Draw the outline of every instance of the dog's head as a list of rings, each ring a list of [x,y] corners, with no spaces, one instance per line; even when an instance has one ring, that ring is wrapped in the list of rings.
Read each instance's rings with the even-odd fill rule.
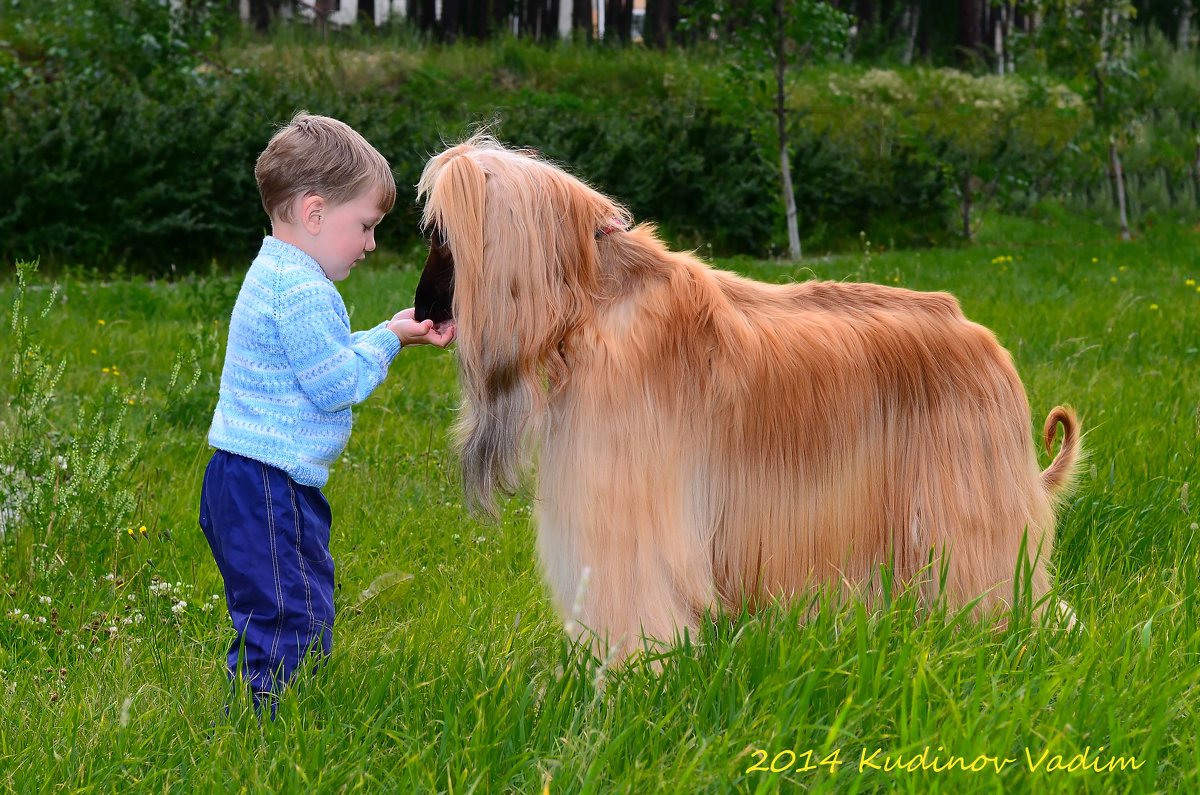
[[[454,321],[457,331],[457,356],[465,405],[457,427],[468,501],[490,513],[496,511],[493,490],[514,491],[529,458],[521,451],[535,434],[550,390],[563,384],[569,376],[563,341],[591,315],[600,280],[596,234],[628,228],[628,211],[561,169],[526,150],[509,149],[487,135],[478,135],[429,159],[418,185],[418,196],[424,203],[421,226],[430,234],[430,249],[414,300],[417,320]]]

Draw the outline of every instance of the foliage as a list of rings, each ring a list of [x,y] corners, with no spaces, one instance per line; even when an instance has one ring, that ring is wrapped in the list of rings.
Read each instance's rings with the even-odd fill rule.
[[[733,0],[693,0],[684,4],[682,23],[686,30],[699,37],[715,40],[720,48],[733,56],[732,60],[744,68],[758,72],[769,72],[777,61],[780,41],[784,42],[788,60],[799,63],[824,61],[843,52],[847,44],[851,17],[824,0],[750,0],[744,3]]]
[[[79,21],[40,5],[10,2],[0,20],[0,73],[10,90],[0,100],[0,194],[13,198],[0,206],[0,263],[41,256],[44,268],[72,266],[159,275],[241,264],[266,229],[252,175],[253,161],[275,128],[300,108],[337,116],[359,128],[392,162],[402,198],[379,232],[384,245],[399,250],[419,242],[412,188],[428,155],[477,124],[491,124],[502,138],[549,153],[577,174],[630,205],[637,218],[658,221],[675,242],[719,253],[777,253],[786,244],[779,187],[777,128],[764,103],[771,89],[770,76],[717,43],[668,53],[575,46],[540,47],[505,38],[483,45],[429,47],[397,33],[378,42],[357,29],[324,43],[288,27],[266,42],[229,32],[211,3],[190,3],[194,17],[177,19],[157,0],[111,5],[112,0],[71,0]],[[803,237],[820,251],[855,249],[860,235],[905,244],[943,240],[958,227],[965,185],[972,201],[1020,212],[1051,196],[1100,219],[1110,213],[1106,169],[1109,136],[1120,134],[1134,221],[1194,219],[1198,184],[1194,169],[1198,76],[1195,58],[1176,52],[1160,38],[1131,42],[1138,80],[1110,80],[1112,98],[1128,98],[1117,129],[1091,104],[1092,84],[1083,72],[1065,81],[1038,71],[992,78],[946,69],[871,69],[826,63],[789,76],[785,94],[793,180]],[[139,29],[157,44],[135,46]]]
[[[223,4],[212,0],[195,0],[174,9],[175,4],[153,0],[64,0],[50,4],[23,0],[0,0],[0,86],[4,86],[5,106],[37,100],[46,88],[67,81],[81,88],[104,84],[113,79],[136,85],[163,83],[177,85],[194,80],[196,68],[206,63],[222,31],[235,22],[224,11]]]
[[[120,526],[124,525],[135,505],[135,496],[127,481],[138,452],[138,445],[129,439],[125,419],[137,393],[123,393],[118,389],[104,390],[74,405],[75,422],[65,427],[55,422],[55,402],[75,403],[75,396],[60,390],[67,360],[38,342],[60,297],[58,287],[48,291],[44,305],[35,317],[30,306],[30,281],[37,264],[17,263],[17,279],[10,320],[13,345],[10,391],[0,430],[0,492],[5,495],[0,521],[0,560],[19,573],[59,568],[66,557],[77,567],[89,558],[100,559]]]

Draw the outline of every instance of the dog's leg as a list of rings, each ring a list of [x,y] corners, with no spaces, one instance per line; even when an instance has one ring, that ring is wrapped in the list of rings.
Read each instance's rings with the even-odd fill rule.
[[[689,525],[689,511],[683,501],[678,459],[672,468],[654,447],[608,449],[601,438],[582,445],[576,437],[567,449],[550,446],[544,451],[539,500],[538,537],[540,559],[566,626],[591,633],[598,656],[622,658],[640,649],[645,639],[653,646],[670,644],[686,630],[695,636],[699,615],[713,603],[712,559],[702,536]]]

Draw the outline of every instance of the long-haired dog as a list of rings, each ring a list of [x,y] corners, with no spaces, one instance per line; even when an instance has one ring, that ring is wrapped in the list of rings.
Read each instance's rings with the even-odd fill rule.
[[[456,429],[468,505],[496,514],[495,491],[512,493],[536,464],[537,535],[542,566],[560,612],[626,654],[647,640],[669,641],[712,609],[738,609],[826,584],[853,589],[871,582],[883,563],[929,598],[986,612],[1012,600],[1014,576],[1022,570],[1035,604],[1047,591],[1057,500],[1071,479],[1080,449],[1078,424],[1071,409],[1054,407],[1042,430],[1048,452],[1061,424],[1063,446],[1046,471],[1039,471],[1030,431],[1030,408],[1010,356],[990,331],[966,319],[953,296],[859,283],[765,284],[709,267],[691,255],[669,251],[645,223],[632,228],[627,210],[531,152],[513,150],[478,134],[430,159],[417,186],[432,246],[416,294],[417,318],[456,322],[463,409]]]

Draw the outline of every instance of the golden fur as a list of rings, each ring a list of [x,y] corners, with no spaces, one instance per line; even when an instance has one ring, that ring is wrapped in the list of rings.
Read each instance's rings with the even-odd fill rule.
[[[1078,424],[1070,409],[1054,408],[1043,427],[1047,448],[1062,425],[1063,447],[1048,469],[1040,473],[1031,439],[1029,406],[1010,356],[990,331],[966,319],[953,296],[859,283],[764,284],[710,267],[689,254],[668,251],[648,224],[630,228],[627,210],[532,153],[507,149],[487,136],[477,136],[430,159],[419,183],[426,225],[451,275],[464,405],[457,433],[468,503],[495,514],[494,492],[512,492],[536,460],[536,510],[540,559],[559,610],[626,653],[646,639],[668,641],[712,608],[737,609],[827,584],[864,587],[884,562],[933,600],[939,593],[938,561],[945,566],[944,596],[953,608],[978,599],[980,612],[1008,603],[1013,594],[1012,579],[1024,549],[1035,603],[1051,585],[1047,562],[1053,543],[1056,502],[1071,478],[1080,450]]]

